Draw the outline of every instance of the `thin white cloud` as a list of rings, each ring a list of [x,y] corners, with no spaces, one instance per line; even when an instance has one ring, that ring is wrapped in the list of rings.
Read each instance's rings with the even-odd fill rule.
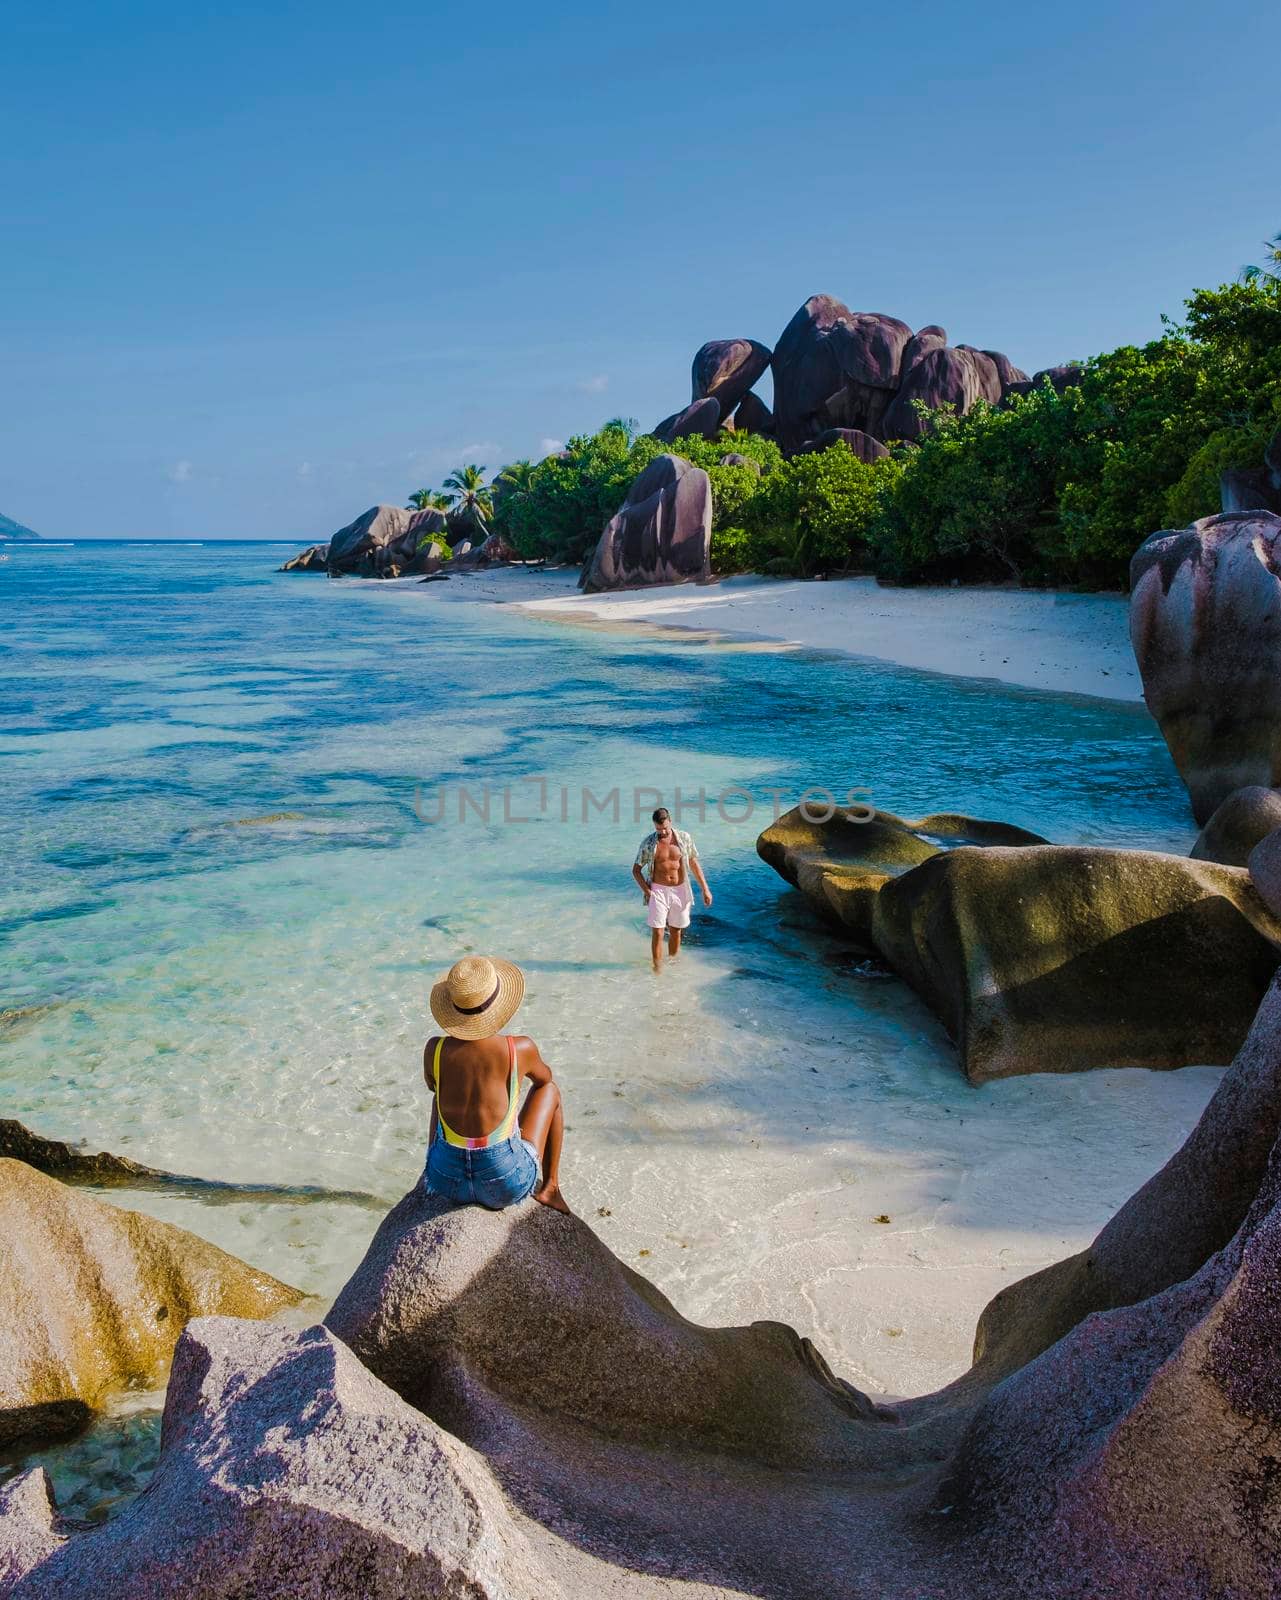
[[[312,464],[308,461],[301,462],[297,469],[297,477],[301,480],[306,480],[312,477],[314,469]]]
[[[609,386],[609,375],[604,373],[594,375],[580,381],[577,386],[583,393],[596,394],[603,393]]]
[[[491,440],[482,440],[454,445],[410,450],[406,455],[406,460],[418,469],[444,469],[451,470],[460,465],[474,463],[493,465],[502,461],[503,447],[499,442]]]
[[[545,456],[558,453],[566,448],[564,441],[553,438],[546,437],[539,439],[538,446],[540,455]]]
[[[193,466],[190,460],[182,459],[172,465],[168,470],[167,475],[170,481],[176,484],[183,484],[189,482],[192,476]]]

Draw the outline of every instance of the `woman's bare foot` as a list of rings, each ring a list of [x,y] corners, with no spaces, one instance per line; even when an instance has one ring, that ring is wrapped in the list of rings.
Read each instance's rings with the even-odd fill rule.
[[[558,1184],[551,1184],[538,1189],[533,1192],[532,1197],[536,1202],[569,1215],[573,1214],[565,1201]]]

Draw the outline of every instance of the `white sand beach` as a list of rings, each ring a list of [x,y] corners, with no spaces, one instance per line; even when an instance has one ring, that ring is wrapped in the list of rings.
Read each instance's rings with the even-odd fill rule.
[[[953,676],[991,679],[1024,687],[1130,701],[1141,699],[1142,691],[1128,636],[1128,601],[1124,596],[987,588],[883,588],[872,578],[808,581],[742,576],[706,584],[583,595],[576,590],[576,572],[562,569],[543,573],[508,570],[462,575],[424,590],[432,599],[493,601],[517,605],[531,614],[571,621],[701,630],[859,656]]]

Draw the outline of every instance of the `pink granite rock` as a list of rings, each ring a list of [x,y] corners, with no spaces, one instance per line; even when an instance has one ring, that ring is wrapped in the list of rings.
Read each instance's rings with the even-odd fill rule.
[[[703,580],[710,576],[710,545],[713,495],[707,473],[674,454],[664,454],[655,458],[635,479],[620,510],[606,526],[594,552],[586,564],[580,584],[587,592]]]
[[[703,345],[693,359],[691,377],[692,403],[711,396],[718,401],[721,416],[729,417],[758,380],[768,369],[772,354],[768,347],[753,339],[735,339],[711,341]]]
[[[1210,516],[1181,531],[1156,533],[1138,549],[1131,564],[1130,632],[1148,707],[1157,721],[1190,796],[1196,821],[1201,825],[1231,792],[1249,785],[1281,785],[1281,517],[1264,511]]]
[[[298,1331],[213,1317],[191,1323],[176,1352],[155,1476],[145,1492],[104,1526],[82,1532],[48,1515],[44,1473],[32,1471],[9,1486],[0,1502],[0,1595],[6,1573],[20,1579],[7,1591],[17,1600],[327,1600],[407,1600],[427,1596],[495,1600],[562,1594],[556,1580],[530,1552],[483,1460],[396,1397],[324,1328]]]

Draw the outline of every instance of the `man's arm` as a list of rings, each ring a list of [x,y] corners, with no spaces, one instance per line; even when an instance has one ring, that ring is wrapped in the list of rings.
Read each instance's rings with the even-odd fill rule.
[[[647,903],[650,895],[650,885],[638,864],[634,864],[632,871],[632,875],[635,881],[640,888]]]
[[[696,846],[690,836],[685,835],[688,870],[698,884],[702,894],[705,907],[711,907],[713,898],[704,875]]]

